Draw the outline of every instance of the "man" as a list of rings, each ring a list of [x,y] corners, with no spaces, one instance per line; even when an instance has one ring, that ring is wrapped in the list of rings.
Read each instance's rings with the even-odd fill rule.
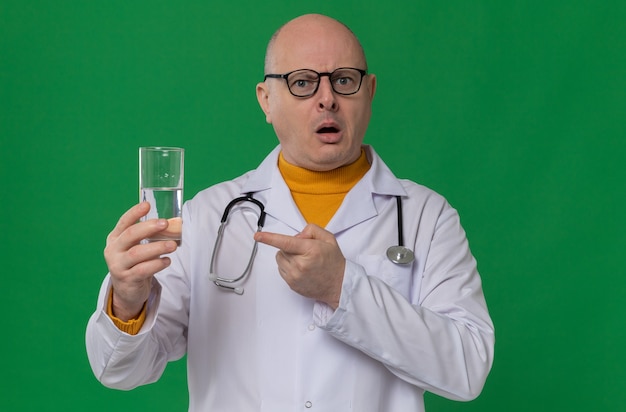
[[[103,284],[96,313],[91,317],[87,331],[87,349],[94,373],[106,386],[128,389],[157,380],[168,362],[187,353],[190,411],[291,411],[310,408],[325,411],[424,411],[423,391],[430,391],[452,399],[467,400],[476,397],[482,389],[493,360],[494,335],[476,267],[457,214],[440,195],[412,182],[396,179],[371,147],[362,145],[376,88],[376,77],[368,72],[363,48],[348,27],[324,15],[305,15],[288,22],[269,41],[265,65],[266,79],[257,85],[257,99],[281,144],[253,171],[205,190],[185,204],[182,246],[172,242],[138,243],[168,225],[162,219],[135,223],[149,208],[141,203],[126,212],[108,237],[105,256],[110,272]],[[387,247],[397,243],[402,228],[406,245],[414,251],[415,259],[407,263],[395,263],[386,257]],[[244,195],[230,210],[225,232],[218,240],[218,226],[227,203]],[[265,209],[263,229],[256,233],[260,205]],[[397,221],[407,211],[400,229]]]

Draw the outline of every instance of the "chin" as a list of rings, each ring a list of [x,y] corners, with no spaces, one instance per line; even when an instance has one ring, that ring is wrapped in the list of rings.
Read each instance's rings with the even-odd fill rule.
[[[352,163],[357,160],[360,155],[360,148],[358,153],[354,154],[345,150],[342,150],[337,147],[325,147],[319,155],[314,161],[317,167],[316,170],[325,171],[332,170]]]

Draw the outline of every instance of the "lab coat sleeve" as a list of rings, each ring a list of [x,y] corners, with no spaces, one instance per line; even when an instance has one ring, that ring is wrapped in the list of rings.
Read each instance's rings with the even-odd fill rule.
[[[482,389],[492,364],[494,348],[494,331],[484,298],[479,275],[456,211],[449,206],[440,211],[428,250],[424,273],[412,282],[420,282],[419,296],[409,299],[388,285],[380,278],[367,273],[364,267],[353,262],[347,261],[339,308],[334,312],[318,302],[316,310],[317,323],[335,337],[381,362],[394,374],[404,380],[423,389],[451,399],[470,400],[478,396]]]
[[[108,276],[103,283],[98,300],[98,308],[88,322],[86,334],[86,345],[89,362],[96,377],[103,385],[116,389],[129,390],[138,386],[155,382],[162,374],[168,361],[180,359],[186,351],[185,308],[179,302],[184,302],[185,298],[171,299],[167,297],[170,293],[164,291],[156,275],[153,279],[152,291],[147,303],[147,315],[143,326],[137,335],[130,335],[118,329],[106,313],[106,302],[111,288]]]

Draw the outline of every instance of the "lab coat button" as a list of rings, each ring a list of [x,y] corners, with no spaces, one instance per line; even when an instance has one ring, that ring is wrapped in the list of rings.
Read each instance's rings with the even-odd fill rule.
[[[308,326],[308,330],[311,331],[315,330],[316,327],[315,324],[311,324]]]
[[[312,402],[308,401],[306,403],[305,401],[305,406],[307,409],[312,407]]]

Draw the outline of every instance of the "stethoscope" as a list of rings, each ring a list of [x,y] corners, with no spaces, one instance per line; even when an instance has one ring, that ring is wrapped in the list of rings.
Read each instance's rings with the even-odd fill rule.
[[[256,206],[259,210],[259,215],[257,223],[257,233],[262,230],[266,216],[264,204],[259,200],[254,198],[252,192],[245,195],[231,200],[226,207],[222,216],[215,243],[211,256],[209,271],[209,278],[216,286],[233,292],[240,295],[244,293],[243,287],[233,285],[242,280],[250,273],[252,265],[258,249],[258,241],[254,242],[252,252],[244,271],[238,277],[222,277],[214,273],[214,267],[215,259],[222,242],[225,229],[231,209],[236,205],[245,202],[250,202]],[[404,246],[403,232],[402,203],[400,196],[395,196],[397,205],[398,245],[389,247],[386,252],[388,259],[392,262],[399,265],[410,265],[414,260],[414,252],[410,249]]]

